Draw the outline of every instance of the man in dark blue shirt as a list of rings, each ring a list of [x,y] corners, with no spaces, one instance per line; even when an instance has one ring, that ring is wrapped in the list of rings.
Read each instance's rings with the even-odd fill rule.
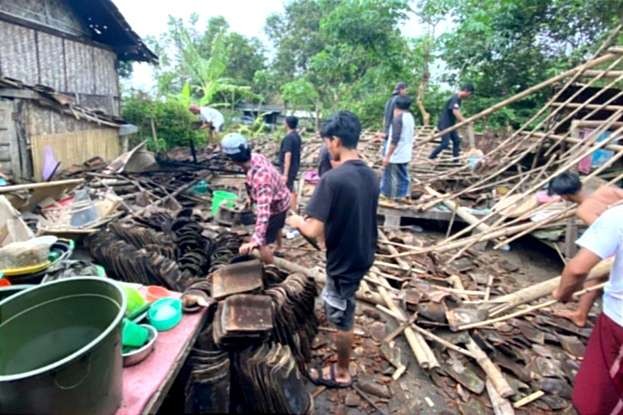
[[[361,281],[374,262],[377,239],[377,210],[379,194],[379,180],[375,173],[359,157],[356,149],[361,131],[360,122],[354,114],[346,111],[339,111],[323,127],[320,134],[327,140],[330,157],[341,164],[323,175],[307,207],[307,219],[294,214],[286,222],[307,237],[314,238],[325,236],[327,280],[322,294],[327,318],[337,329],[336,336],[337,363],[320,370],[313,370],[308,374],[313,383],[330,387],[349,387],[352,383],[352,377],[349,371],[349,365],[352,348],[355,307],[355,295]]]
[[[474,86],[471,84],[466,84],[460,89],[458,93],[452,96],[445,104],[440,115],[437,128],[440,132],[455,125],[457,120],[461,123],[465,119],[460,110],[462,100],[470,97],[474,91]],[[452,143],[452,150],[453,156],[456,160],[460,153],[460,138],[457,131],[455,130],[442,136],[442,140],[439,146],[434,149],[429,158],[434,160],[443,151],[449,147],[450,140]]]
[[[285,120],[285,125],[287,130],[287,134],[284,138],[281,143],[279,154],[279,167],[281,172],[284,177],[287,186],[291,193],[291,206],[294,210],[297,204],[296,193],[294,186],[300,166],[302,140],[297,130],[298,124],[298,118],[294,116],[288,116]]]

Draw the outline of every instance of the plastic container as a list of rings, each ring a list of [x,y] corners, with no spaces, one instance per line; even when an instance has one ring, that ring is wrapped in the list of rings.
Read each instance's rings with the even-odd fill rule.
[[[212,196],[212,200],[211,211],[212,215],[217,215],[218,211],[222,204],[224,204],[229,208],[234,208],[235,202],[238,198],[237,194],[225,191],[214,191]]]
[[[133,287],[124,284],[123,288],[127,298],[127,305],[126,316],[132,315],[135,312],[143,307],[147,302],[143,296],[139,291],[139,290]]]
[[[152,303],[162,298],[165,298],[170,296],[169,290],[163,287],[154,285],[150,285],[145,288],[145,295],[147,302]]]
[[[142,347],[135,349],[126,349],[124,346],[123,357],[123,363],[124,367],[132,366],[138,364],[144,360],[152,353],[155,348],[156,343],[158,335],[158,333],[156,329],[149,325],[141,325],[141,327],[144,327],[149,333],[148,341]]]
[[[192,186],[191,190],[194,194],[199,195],[203,195],[207,193],[209,189],[208,186],[207,182],[204,180],[200,180],[193,186]]]
[[[148,318],[151,325],[159,331],[166,331],[172,329],[180,323],[183,314],[182,309],[182,300],[175,298],[163,298],[153,303],[148,312]]]
[[[145,345],[149,338],[149,331],[144,327],[126,318],[123,320],[122,329],[122,343],[124,347],[127,346],[136,348]]]
[[[110,280],[95,278],[74,278],[52,282],[27,289],[0,302],[0,413],[24,413],[109,415],[115,413],[121,404],[122,387],[121,325],[126,306],[124,291]]]

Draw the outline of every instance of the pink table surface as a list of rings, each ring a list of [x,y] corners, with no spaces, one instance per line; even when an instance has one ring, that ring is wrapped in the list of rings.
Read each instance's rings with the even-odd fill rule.
[[[156,411],[164,398],[187,357],[201,329],[205,315],[205,308],[202,311],[194,314],[185,314],[180,324],[170,331],[159,332],[155,350],[142,362],[134,366],[123,368],[123,394],[122,403],[116,415],[136,415],[146,413],[152,413]]]

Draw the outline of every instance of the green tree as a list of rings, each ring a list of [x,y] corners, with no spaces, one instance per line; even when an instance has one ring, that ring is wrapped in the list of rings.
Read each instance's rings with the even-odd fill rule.
[[[170,16],[167,31],[156,39],[148,39],[149,43],[161,57],[161,64],[157,71],[158,93],[163,96],[178,93],[186,81],[190,82],[197,97],[205,103],[224,102],[230,104],[241,96],[249,96],[257,72],[265,69],[265,52],[258,39],[245,37],[229,30],[229,25],[223,17],[213,17],[208,20],[204,30],[199,29],[199,18],[197,14],[192,14],[188,21]]]
[[[317,100],[317,105],[325,114],[345,107],[356,112],[366,124],[380,124],[383,105],[395,83],[400,80],[410,82],[414,79],[416,71],[412,65],[412,49],[400,32],[399,27],[406,17],[410,9],[407,1],[399,0],[296,0],[287,4],[282,15],[271,16],[267,22],[267,32],[274,44],[276,51],[274,66],[276,72],[283,74],[284,86],[280,92],[299,91],[298,87],[306,85],[307,102]]]
[[[616,0],[460,0],[451,1],[426,0],[418,2],[418,10],[431,19],[448,19],[453,28],[442,36],[439,52],[448,68],[444,81],[455,86],[464,81],[474,82],[476,89],[476,96],[466,104],[468,111],[479,111],[498,101],[503,97],[519,92],[585,60],[598,45],[603,37],[618,23],[623,11],[623,2]],[[544,92],[510,106],[502,113],[496,114],[487,121],[492,125],[508,124],[515,126],[520,124],[538,107],[542,105],[550,92]]]

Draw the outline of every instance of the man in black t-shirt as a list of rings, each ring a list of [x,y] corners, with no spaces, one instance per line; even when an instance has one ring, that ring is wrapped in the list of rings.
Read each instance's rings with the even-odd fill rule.
[[[300,136],[297,131],[298,123],[298,118],[294,116],[288,116],[285,120],[285,125],[288,132],[281,143],[279,154],[279,167],[288,187],[292,194],[291,201],[291,207],[295,210],[297,203],[296,196],[296,192],[294,188],[294,184],[299,171],[301,154],[301,149],[302,141]]]
[[[325,143],[321,148],[319,154],[319,158],[318,173],[319,177],[321,177],[327,172],[336,167],[340,165],[340,162],[333,160],[330,153],[328,149],[329,143],[329,139],[324,139]]]
[[[308,237],[315,238],[325,236],[327,280],[322,294],[327,318],[337,329],[336,337],[337,363],[320,370],[313,370],[308,374],[313,383],[330,387],[349,387],[352,383],[352,377],[349,371],[349,363],[352,350],[353,330],[355,311],[355,294],[361,281],[374,262],[377,239],[377,220],[376,216],[379,194],[379,181],[377,176],[359,157],[356,149],[361,131],[360,122],[353,113],[342,111],[334,115],[322,128],[321,135],[327,139],[329,153],[333,160],[342,163],[323,175],[307,207],[307,218],[295,215],[288,218],[287,223]]]
[[[454,95],[446,102],[440,115],[437,128],[440,132],[455,125],[457,120],[461,123],[465,119],[460,110],[462,100],[470,97],[474,91],[474,86],[471,84],[467,84],[462,87],[458,93]],[[460,138],[456,129],[453,131],[443,135],[440,145],[436,147],[430,155],[429,159],[435,159],[443,151],[449,147],[450,140],[452,143],[452,150],[453,156],[456,160],[460,153]]]

